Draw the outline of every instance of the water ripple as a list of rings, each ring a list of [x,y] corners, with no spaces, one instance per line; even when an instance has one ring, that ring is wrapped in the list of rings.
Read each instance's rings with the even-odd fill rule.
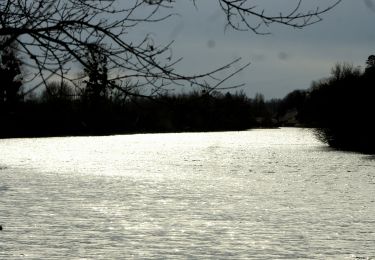
[[[357,154],[327,150],[305,129],[282,129],[278,130],[258,130],[245,132],[145,135],[122,136],[0,140],[1,165],[0,202],[0,225],[4,226],[0,234],[0,259],[11,259],[221,259],[375,259],[375,204],[374,161]]]

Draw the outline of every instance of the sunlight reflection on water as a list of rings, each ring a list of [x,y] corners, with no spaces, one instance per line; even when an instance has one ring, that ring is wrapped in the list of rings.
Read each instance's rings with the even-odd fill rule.
[[[103,259],[146,258],[285,259],[355,259],[375,257],[375,162],[364,155],[334,151],[315,140],[308,129],[280,129],[237,132],[207,133],[155,134],[99,137],[83,137],[0,140],[0,224],[5,228],[0,234],[0,259]]]

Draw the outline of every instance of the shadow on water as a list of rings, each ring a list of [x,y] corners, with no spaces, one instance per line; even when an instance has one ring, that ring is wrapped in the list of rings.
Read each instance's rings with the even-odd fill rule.
[[[340,152],[344,152],[348,153],[348,151],[340,150],[333,148],[327,145],[324,145],[314,148],[314,150],[324,152],[330,153],[334,152],[335,153]]]
[[[9,190],[8,186],[4,185],[0,185],[0,192],[6,191]]]
[[[355,151],[343,149],[331,147],[331,146],[322,145],[322,146],[314,148],[317,152],[318,151],[329,153],[340,153],[351,154],[362,155],[364,160],[375,161],[375,154],[368,153],[361,151]]]
[[[375,155],[364,155],[363,158],[365,160],[371,161],[375,161]]]
[[[4,191],[5,191],[9,190],[8,186],[4,185],[3,186],[0,182],[0,193]],[[9,168],[5,166],[1,166],[0,164],[0,172],[7,169]]]
[[[0,193],[3,191],[7,191],[8,189],[9,188],[5,185],[1,183],[1,180],[0,183]],[[0,165],[0,173],[5,170],[8,169],[8,168],[9,167],[5,166]]]

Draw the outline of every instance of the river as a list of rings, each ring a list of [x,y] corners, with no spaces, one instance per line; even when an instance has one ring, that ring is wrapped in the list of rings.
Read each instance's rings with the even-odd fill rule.
[[[375,259],[375,156],[336,151],[317,141],[310,129],[283,128],[231,132],[122,135],[115,136],[7,139],[0,140],[0,224],[4,228],[0,233],[0,259]]]

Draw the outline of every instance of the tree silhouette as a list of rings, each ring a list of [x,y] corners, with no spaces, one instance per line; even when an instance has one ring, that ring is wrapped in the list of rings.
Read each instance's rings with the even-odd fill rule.
[[[343,63],[334,65],[330,77],[313,83],[311,88],[307,94],[301,109],[300,108],[298,120],[305,125],[316,128],[317,137],[324,142],[335,148],[375,154],[375,128],[373,122],[374,111],[373,98],[375,94],[374,83],[374,75],[367,70],[364,72],[359,68],[347,63]]]
[[[210,86],[210,91],[220,88],[225,81],[249,65],[233,66],[240,61],[240,58],[213,71],[200,74],[188,75],[176,71],[175,66],[181,59],[171,57],[170,53],[171,44],[160,46],[154,43],[150,35],[145,35],[143,39],[139,41],[128,39],[129,32],[146,23],[156,23],[167,19],[173,15],[174,0],[132,0],[128,1],[112,0],[60,0],[43,0],[25,1],[4,0],[0,1],[0,37],[4,38],[0,45],[0,51],[4,51],[12,42],[17,42],[23,55],[28,58],[28,65],[35,71],[34,75],[45,84],[52,77],[60,76],[61,80],[67,80],[73,82],[71,70],[77,62],[90,71],[90,64],[84,58],[89,45],[103,46],[102,55],[107,58],[107,68],[111,78],[108,82],[132,80],[135,86],[146,86],[151,90],[146,94],[153,95],[173,83],[178,84],[187,83],[198,86]],[[323,8],[309,9],[304,7],[302,0],[296,1],[289,12],[275,15],[257,7],[252,0],[218,0],[211,5],[218,4],[226,17],[228,26],[236,30],[249,30],[259,34],[267,33],[267,28],[272,24],[279,24],[299,28],[305,27],[321,20],[321,15],[336,6],[342,0],[333,0]],[[119,88],[129,94],[135,94],[130,88],[120,88],[121,84],[113,84],[113,88]],[[224,70],[228,71],[226,76],[219,77]],[[191,0],[194,5],[198,6],[199,1]]]
[[[73,100],[75,96],[75,92],[71,86],[66,82],[54,81],[50,82],[49,81],[45,89],[41,94],[40,98],[42,102],[57,103],[68,102]]]
[[[84,91],[84,97],[90,100],[93,104],[98,105],[99,102],[107,97],[108,90],[110,83],[108,79],[108,71],[107,64],[108,66],[107,58],[104,54],[104,49],[97,45],[89,45],[87,50],[86,57],[84,58],[87,65],[84,69],[85,75],[88,78],[85,81],[86,85]]]
[[[375,67],[375,55],[370,55],[367,60],[367,62],[366,60],[367,67]]]
[[[367,60],[366,62],[367,68],[366,66],[365,73],[368,75],[374,75],[375,73],[375,55],[370,55]]]
[[[0,87],[0,106],[5,104],[8,106],[13,106],[17,101],[19,97],[19,92],[21,88],[22,84],[21,71],[21,62],[17,55],[17,48],[16,44],[12,44],[3,50],[0,54],[0,80],[1,78]]]

